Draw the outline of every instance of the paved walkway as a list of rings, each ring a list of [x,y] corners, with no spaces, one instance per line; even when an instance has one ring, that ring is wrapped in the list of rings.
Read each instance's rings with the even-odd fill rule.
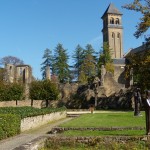
[[[27,143],[29,143],[35,139],[36,139],[43,136],[52,136],[45,133],[49,132],[53,127],[54,127],[59,125],[64,122],[71,120],[73,118],[64,118],[66,119],[55,121],[57,122],[52,122],[40,127],[40,128],[30,130],[22,133],[16,136],[3,140],[0,141],[0,150],[13,150],[17,147],[18,147]],[[91,112],[88,110],[84,111],[82,110],[80,111],[68,111],[67,114],[70,115],[79,115],[89,113]],[[111,113],[114,111],[94,111],[94,113],[107,113],[111,112]],[[118,111],[119,113],[122,111]],[[116,113],[115,110],[114,112]],[[23,149],[18,149],[21,150]]]
[[[48,132],[54,127],[60,125],[60,124],[70,120],[71,119],[73,118],[64,118],[66,119],[55,121],[57,122],[52,122],[40,127],[40,128],[30,130],[26,132],[24,132],[16,136],[3,140],[0,141],[0,150],[11,150],[15,149],[15,148],[27,143],[39,137],[44,136],[45,136],[47,132]]]

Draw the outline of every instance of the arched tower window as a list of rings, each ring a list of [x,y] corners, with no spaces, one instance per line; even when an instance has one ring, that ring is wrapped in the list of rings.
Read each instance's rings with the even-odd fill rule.
[[[112,36],[112,38],[115,38],[115,35],[113,31]]]
[[[120,38],[120,33],[117,33],[117,38]]]
[[[115,24],[120,24],[118,17],[117,19],[116,17]]]
[[[114,18],[110,18],[110,24],[114,24]]]

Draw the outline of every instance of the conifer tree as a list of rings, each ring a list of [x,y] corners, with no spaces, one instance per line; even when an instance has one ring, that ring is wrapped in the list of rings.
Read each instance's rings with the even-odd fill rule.
[[[58,76],[59,82],[64,83],[69,80],[70,80],[70,74],[68,62],[69,56],[67,54],[67,50],[63,48],[63,45],[59,43],[56,47],[55,51],[54,60],[54,66],[53,64],[54,69],[54,73]]]
[[[73,66],[74,70],[75,77],[76,77],[79,82],[79,78],[81,67],[82,62],[83,64],[83,55],[84,49],[79,45],[78,44],[74,52],[73,56],[74,62],[75,62]]]
[[[104,42],[103,45],[102,49],[100,53],[100,56],[98,62],[99,73],[100,75],[100,71],[101,65],[104,65],[107,71],[109,71],[113,73],[114,71],[114,67],[112,62],[113,62],[111,58],[110,50],[111,52],[111,50],[109,46],[108,42]]]
[[[84,49],[83,61],[81,65],[81,70],[80,70],[82,73],[80,77],[79,76],[80,82],[86,82],[84,81],[88,82],[88,80],[92,77],[96,75],[96,66],[97,68],[96,63],[96,56],[94,56],[95,52],[95,51],[92,46],[93,45],[87,44],[86,47],[85,51]]]
[[[42,67],[41,66],[42,78],[45,79],[46,77],[46,67],[49,66],[52,68],[53,63],[53,59],[52,52],[50,49],[46,48],[44,52],[44,53],[43,57],[42,57],[44,61],[43,62],[41,65]]]

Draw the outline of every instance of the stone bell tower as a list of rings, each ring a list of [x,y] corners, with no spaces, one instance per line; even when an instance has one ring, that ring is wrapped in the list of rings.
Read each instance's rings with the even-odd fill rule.
[[[108,42],[109,45],[111,50],[110,52],[112,60],[113,59],[119,59],[123,57],[123,34],[122,17],[122,13],[111,3],[106,10],[101,18],[102,18],[103,22],[103,27],[102,31],[103,35],[103,42]]]

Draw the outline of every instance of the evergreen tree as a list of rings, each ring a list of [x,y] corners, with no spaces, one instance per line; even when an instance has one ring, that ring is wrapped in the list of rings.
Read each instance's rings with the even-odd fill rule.
[[[52,51],[50,49],[46,48],[44,52],[44,54],[42,58],[44,59],[43,63],[40,65],[42,65],[41,70],[42,74],[42,78],[45,79],[46,77],[46,67],[49,66],[51,67],[51,70],[53,65],[53,60]]]
[[[96,61],[96,56],[94,56],[95,52],[95,51],[92,46],[93,45],[87,44],[86,47],[85,51],[84,49],[83,61],[81,65],[81,71],[80,69],[81,75],[79,76],[80,82],[88,82],[89,79],[96,75],[96,70],[97,66]]]
[[[54,66],[54,72],[58,77],[59,81],[62,83],[64,83],[70,79],[70,74],[68,62],[69,56],[67,55],[67,51],[63,48],[62,44],[59,44],[56,46],[54,58],[54,63],[53,68]]]
[[[73,66],[74,70],[75,68],[74,72],[75,76],[79,82],[79,78],[81,67],[82,62],[83,64],[83,55],[84,49],[79,45],[78,44],[74,52],[73,58],[75,62]]]
[[[98,67],[99,73],[97,74],[100,74],[101,65],[104,65],[107,71],[114,72],[114,67],[112,62],[113,62],[111,58],[110,51],[111,50],[109,46],[108,42],[104,42],[103,45],[102,50],[100,52],[100,56],[98,62]]]
[[[87,44],[86,46],[85,53],[87,56],[88,54],[94,56],[95,52],[95,51],[92,46],[91,44]]]

